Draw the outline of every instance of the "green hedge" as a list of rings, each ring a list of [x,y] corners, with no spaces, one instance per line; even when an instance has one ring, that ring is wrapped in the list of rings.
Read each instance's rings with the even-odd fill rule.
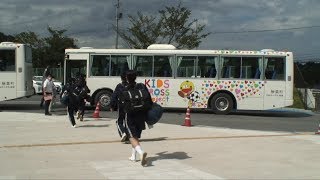
[[[293,97],[294,101],[292,106],[289,107],[295,108],[304,109],[304,105],[302,99],[302,97],[300,93],[297,89],[298,88],[294,88]]]

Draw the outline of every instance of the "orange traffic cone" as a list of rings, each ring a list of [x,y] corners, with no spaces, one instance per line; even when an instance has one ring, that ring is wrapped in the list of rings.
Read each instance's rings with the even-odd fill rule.
[[[192,126],[191,123],[190,110],[188,106],[187,108],[186,115],[184,123],[182,126],[191,127]]]
[[[100,118],[99,111],[100,113],[100,102],[98,102],[96,106],[95,110],[93,114],[93,118]]]
[[[320,134],[320,123],[319,125],[317,133],[316,131],[315,134]]]

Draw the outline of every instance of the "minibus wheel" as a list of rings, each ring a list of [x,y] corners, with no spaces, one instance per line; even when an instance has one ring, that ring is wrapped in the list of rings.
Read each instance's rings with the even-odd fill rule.
[[[211,107],[214,113],[217,114],[227,114],[232,110],[233,106],[233,101],[230,95],[229,95],[225,93],[217,93],[219,94],[214,95],[211,101]]]
[[[106,90],[101,90],[103,91],[100,91],[96,94],[95,99],[95,106],[99,101],[100,103],[100,108],[105,111],[109,110],[110,108],[111,99],[112,93]]]

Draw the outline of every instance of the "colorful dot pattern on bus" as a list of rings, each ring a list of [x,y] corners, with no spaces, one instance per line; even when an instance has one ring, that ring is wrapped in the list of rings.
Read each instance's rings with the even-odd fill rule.
[[[205,80],[202,84],[201,90],[202,98],[201,97],[202,103],[206,104],[208,100],[212,93],[219,90],[227,90],[233,93],[234,94],[236,99],[240,101],[251,96],[257,95],[261,96],[261,90],[263,87],[265,83],[264,81],[247,81],[249,80],[243,81],[238,81],[234,80],[234,81],[230,80],[226,81],[222,81],[216,80],[218,81],[209,80]]]
[[[274,51],[250,51],[234,50],[213,50],[213,53],[222,54],[229,54],[233,55],[244,54],[249,54],[266,55],[278,55],[285,56],[286,54],[286,52]]]

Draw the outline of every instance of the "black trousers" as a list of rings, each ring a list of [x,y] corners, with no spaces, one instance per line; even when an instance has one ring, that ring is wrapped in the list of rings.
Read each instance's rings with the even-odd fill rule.
[[[74,116],[74,113],[77,109],[76,110],[75,106],[69,105],[68,107],[67,105],[69,119],[72,125],[75,125],[76,124]]]
[[[40,107],[43,107],[44,99],[43,95],[41,98]]]
[[[117,126],[118,132],[121,138],[122,136],[125,132],[126,128],[125,130],[125,124],[124,119],[125,121],[125,115],[126,115],[123,109],[124,108],[119,108],[118,106],[118,119],[116,123],[117,123]]]
[[[45,103],[45,114],[49,114],[49,108],[51,100],[46,100]]]
[[[80,99],[79,105],[79,109],[78,110],[80,111],[80,115],[83,116],[84,116],[85,106],[85,100],[84,99]]]

